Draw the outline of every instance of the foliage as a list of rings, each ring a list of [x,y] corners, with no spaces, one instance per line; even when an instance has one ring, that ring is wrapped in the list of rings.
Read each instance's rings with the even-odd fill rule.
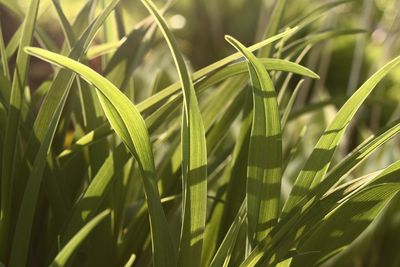
[[[387,226],[389,230],[398,211],[400,184],[400,164],[394,138],[400,131],[399,112],[393,106],[393,88],[399,81],[391,74],[399,70],[400,58],[394,56],[367,78],[357,90],[353,87],[363,75],[361,54],[355,52],[351,73],[346,69],[349,80],[347,91],[332,92],[341,82],[330,85],[331,73],[340,72],[324,53],[331,46],[340,45],[342,38],[365,38],[363,27],[317,28],[338,16],[335,10],[351,6],[347,0],[330,1],[304,11],[304,16],[290,16],[296,7],[283,0],[270,7],[269,23],[260,23],[260,39],[250,47],[229,35],[225,35],[223,58],[201,68],[197,66],[205,60],[216,60],[199,48],[197,58],[181,48],[185,32],[168,27],[182,18],[174,14],[180,5],[169,1],[160,9],[150,0],[135,3],[147,16],[125,18],[132,5],[119,0],[86,1],[72,22],[70,11],[66,13],[63,1],[30,0],[28,6],[22,8],[15,1],[0,0],[1,7],[21,21],[10,40],[3,38],[4,24],[0,25],[0,146],[1,176],[0,263],[5,266],[237,266],[351,266],[358,260],[364,265],[374,237],[382,237]],[[62,45],[57,44],[40,19],[50,7],[63,33]],[[51,63],[52,71],[33,84],[35,65]],[[386,257],[386,265],[396,264],[395,252]],[[205,15],[209,8],[196,3],[194,7]],[[241,4],[226,1],[227,8],[237,9]],[[265,20],[264,10],[260,15],[260,22]],[[182,3],[183,10],[193,5]],[[366,118],[375,123],[360,123]],[[321,71],[319,77],[310,67]],[[207,47],[218,50],[211,42]]]

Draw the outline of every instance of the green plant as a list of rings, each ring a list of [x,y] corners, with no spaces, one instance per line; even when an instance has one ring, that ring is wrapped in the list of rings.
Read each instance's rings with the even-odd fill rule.
[[[366,233],[387,206],[398,201],[400,161],[396,161],[385,168],[351,178],[350,174],[400,131],[399,119],[394,120],[341,158],[334,154],[356,113],[380,81],[400,64],[399,56],[382,67],[345,101],[321,135],[310,155],[300,159],[304,166],[295,174],[297,178],[292,181],[289,168],[308,133],[297,130],[302,121],[298,114],[322,113],[324,106],[332,104],[334,100],[294,109],[295,102],[303,89],[304,79],[319,79],[318,75],[299,64],[316,43],[342,35],[361,33],[358,29],[332,30],[312,35],[304,31],[317,20],[347,1],[330,2],[314,9],[307,16],[298,18],[286,27],[280,25],[287,2],[283,0],[277,2],[262,41],[247,47],[231,36],[226,36],[226,40],[237,52],[191,74],[177,43],[162,14],[171,7],[168,2],[161,13],[150,0],[141,0],[152,16],[142,20],[126,35],[125,26],[118,16],[122,10],[118,0],[102,1],[103,11],[96,13],[97,1],[88,1],[71,25],[58,0],[52,0],[66,41],[59,50],[37,23],[40,0],[31,0],[21,27],[7,45],[0,34],[1,69],[0,80],[1,215],[0,220],[0,262],[7,266],[193,266],[337,266],[338,262],[349,263],[357,253],[356,244],[369,237]],[[143,78],[156,80],[138,85],[134,76],[142,67],[146,71],[147,56],[159,39],[157,28],[161,31],[171,53],[180,81],[168,85],[173,78],[169,74],[149,75]],[[54,65],[54,74],[32,93],[26,85],[31,55]],[[101,75],[86,64],[94,57],[102,57]],[[10,1],[0,0],[1,4],[16,13],[22,14],[18,6]],[[91,44],[101,28],[105,29],[102,36],[105,43],[95,46]],[[17,51],[15,74],[10,76],[9,59]],[[324,126],[322,118],[309,124],[319,130]],[[121,33],[117,40],[108,30],[114,27]],[[30,47],[34,36],[43,48]],[[287,196],[283,183],[294,183]],[[117,14],[115,22],[108,18],[113,11]],[[299,81],[292,74],[306,77]],[[164,50],[160,50],[153,57],[158,58]]]

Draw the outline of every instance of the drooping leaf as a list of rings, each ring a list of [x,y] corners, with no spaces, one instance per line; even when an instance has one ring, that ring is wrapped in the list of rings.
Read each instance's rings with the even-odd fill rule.
[[[106,79],[88,67],[66,57],[47,51],[37,48],[26,48],[26,52],[49,62],[69,69],[76,72],[79,76],[94,86],[97,90],[100,101],[104,111],[112,127],[128,148],[138,162],[142,177],[148,205],[149,211],[152,239],[154,264],[157,266],[170,266],[175,264],[175,260],[173,256],[175,254],[173,245],[164,212],[161,206],[159,195],[156,182],[155,169],[153,155],[147,129],[143,119],[137,109],[122,92]]]

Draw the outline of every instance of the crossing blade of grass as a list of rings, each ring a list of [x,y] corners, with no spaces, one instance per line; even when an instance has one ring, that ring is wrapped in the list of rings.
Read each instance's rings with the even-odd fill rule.
[[[345,178],[348,173],[355,168],[369,157],[373,153],[378,150],[381,146],[390,140],[396,135],[400,132],[400,123],[398,119],[390,125],[381,130],[380,133],[375,136],[374,135],[369,138],[364,142],[357,147],[341,161],[329,171],[324,180],[304,197],[305,198],[299,201],[299,205],[303,205],[307,201],[311,199],[315,198],[314,202],[315,201],[328,191],[331,187],[338,183]]]
[[[319,221],[318,216],[322,217],[335,207],[335,203],[339,204],[345,200],[350,194],[368,186],[381,185],[391,183],[396,183],[400,168],[400,162],[397,161],[382,171],[378,172],[378,175],[374,174],[365,176],[365,178],[356,179],[342,186],[335,190],[331,189],[333,184],[330,178],[325,180],[309,194],[310,202],[300,201],[299,205],[303,207],[301,211],[295,215],[287,216],[280,222],[280,227],[277,227],[276,232],[272,239],[271,243],[277,244],[279,239],[283,238],[288,242],[287,249],[292,246],[297,239],[303,235],[299,233],[311,228]],[[394,136],[393,131],[398,130],[398,123],[376,138],[376,141],[370,140],[358,148],[347,158],[340,165],[337,170],[345,174],[347,167],[348,170],[362,160],[380,145]],[[352,158],[356,163],[349,162]],[[271,247],[264,249],[268,251]],[[281,253],[286,253],[286,249]],[[325,196],[321,197],[325,192]],[[292,237],[296,237],[291,241]],[[358,156],[360,158],[355,160]],[[334,170],[332,174],[336,172]],[[330,188],[331,190],[327,192]]]
[[[122,92],[106,79],[88,67],[80,63],[66,57],[38,48],[26,48],[26,52],[31,54],[53,64],[75,71],[79,76],[94,86],[97,90],[100,102],[106,115],[112,127],[128,148],[138,162],[143,181],[149,211],[153,251],[154,266],[173,266],[177,263],[174,257],[175,253],[166,218],[160,202],[159,194],[157,188],[154,161],[150,142],[146,126],[142,117],[136,108]]]
[[[193,73],[192,77],[193,81],[212,73],[222,67],[240,58],[242,54],[238,53],[235,53],[220,60],[216,62]],[[147,110],[150,107],[154,105],[159,102],[159,101],[168,97],[180,90],[180,83],[175,83],[149,98],[138,106],[138,108]],[[248,48],[251,51],[255,51],[271,43],[284,37],[297,31],[296,27],[287,30],[275,36],[269,38],[253,45]]]
[[[322,267],[348,266],[352,266],[352,264],[355,258],[362,258],[365,254],[369,252],[371,247],[377,246],[377,239],[379,243],[388,231],[386,225],[390,224],[391,219],[398,208],[400,194],[398,192],[390,201],[386,207],[382,211],[376,219],[372,221],[370,225],[357,237],[348,245],[344,246],[342,250],[323,262]],[[387,266],[386,263],[382,265]]]
[[[248,72],[246,62],[239,62],[227,66],[206,77],[199,77],[195,85],[196,92],[201,93],[216,84],[234,76]],[[169,100],[164,104],[162,108],[156,110],[146,118],[146,124],[150,127],[147,122],[151,116],[151,121],[155,121],[162,116],[165,111],[163,110],[170,110],[165,107],[168,106],[177,105],[179,100],[181,99],[179,94],[168,99],[170,95],[174,94],[179,90],[181,90],[181,86],[178,82],[164,89],[170,91],[168,94],[153,102],[153,95],[137,105],[138,110],[143,113],[156,106],[167,99]],[[261,58],[259,59],[267,70],[283,71],[297,74],[316,79],[320,77],[309,69],[295,63],[289,61],[278,59]],[[60,153],[59,158],[64,157],[78,151],[84,147],[92,144],[112,133],[108,122],[89,132],[78,140],[69,148]],[[149,101],[153,104],[148,105]],[[173,92],[169,89],[174,89]]]
[[[52,51],[57,51],[57,46],[40,25],[36,23],[34,30],[34,35],[36,40],[44,47]],[[14,1],[4,0],[0,0],[1,5],[6,8],[14,14],[16,18],[22,21],[26,18],[29,11],[26,13],[23,11],[21,9],[18,2]],[[12,39],[14,39],[13,44],[9,47],[7,45],[7,52],[9,59],[13,54],[17,50],[19,41],[21,37],[23,26],[23,22],[15,33]],[[44,13],[45,15],[46,8],[41,8],[38,12],[37,18],[40,18]],[[49,1],[47,0],[43,1],[40,2],[45,5]]]
[[[20,38],[23,29],[23,25],[20,25],[20,26],[15,32],[12,36],[10,40],[8,42],[6,48],[6,52],[7,58],[9,61],[14,54],[17,51]]]
[[[72,80],[72,74],[64,72],[64,75],[61,74],[58,86],[55,81],[47,96],[48,100],[43,103],[35,122],[34,131],[31,135],[30,144],[28,141],[27,156],[32,165],[32,169],[29,174],[29,178],[27,182],[27,186],[17,189],[23,192],[23,197],[16,224],[17,226],[12,243],[13,251],[11,255],[10,262],[16,266],[20,266],[24,264],[28,253],[33,219],[34,219],[34,213],[39,194],[44,169],[46,165],[47,152],[53,140],[57,125],[61,116],[67,95],[68,89]],[[79,58],[79,53],[83,54],[83,51],[79,49],[81,46],[86,47],[94,36],[97,30],[101,25],[102,21],[106,18],[118,1],[113,1],[110,4],[86,32],[86,34],[80,41],[75,52]],[[45,124],[38,128],[36,126],[38,121]],[[49,107],[50,104],[51,109],[43,109],[43,105]],[[58,91],[59,95],[54,95],[54,90]],[[61,91],[66,86],[67,92]],[[50,92],[53,92],[52,96]]]
[[[61,159],[66,157],[86,147],[102,140],[108,136],[113,132],[111,127],[109,123],[106,123],[101,126],[97,127],[96,129],[89,132],[85,135],[79,139],[69,148],[62,151],[57,157]]]
[[[286,125],[288,119],[293,107],[295,101],[299,91],[304,81],[304,78],[297,83],[297,84],[286,106],[282,116],[281,123],[282,129],[284,129]]]
[[[20,48],[17,53],[16,66],[13,78],[7,122],[7,126],[4,139],[2,152],[1,191],[1,204],[0,227],[0,260],[6,262],[9,247],[10,229],[10,221],[12,201],[13,183],[13,172],[18,145],[19,144],[18,135],[23,97],[29,64],[29,56],[23,52],[23,47],[30,45],[32,41],[40,0],[31,0],[28,9],[28,14],[24,20],[22,34],[19,43]]]
[[[0,50],[1,62],[4,75],[7,79],[7,80],[11,81],[10,72],[8,64],[8,59],[6,51],[5,43],[3,37],[2,27],[0,23]]]
[[[308,190],[318,185],[325,175],[327,170],[329,167],[335,150],[352,118],[365,100],[375,87],[379,81],[385,77],[390,71],[399,65],[400,61],[400,57],[397,57],[385,65],[370,78],[350,97],[337,114],[317,143],[312,153],[297,177],[289,197],[284,206],[282,215],[283,217],[297,205],[299,200],[303,197]]]
[[[172,53],[182,85],[183,99],[183,110],[181,135],[182,159],[182,196],[182,222],[178,262],[180,266],[200,266],[204,231],[206,219],[207,197],[207,157],[205,135],[203,123],[196,95],[191,78],[182,55],[180,54],[178,46],[164,19],[159,13],[154,4],[148,0],[142,0],[142,2],[154,17],[162,32]]]
[[[107,66],[105,67],[104,72],[107,78],[114,83],[119,87],[124,88],[126,87],[131,76],[133,72],[140,63],[145,55],[150,49],[155,30],[155,27],[151,28],[149,24],[144,24],[143,27],[136,28],[128,35],[125,41],[113,55],[108,62]],[[135,53],[130,52],[135,50]]]
[[[92,218],[97,211],[106,195],[107,191],[110,187],[112,180],[122,169],[129,159],[130,157],[124,146],[121,144],[115,148],[113,153],[107,158],[89,185],[84,194],[75,204],[68,219],[65,227],[61,235],[61,244],[63,244],[73,236],[88,220]],[[91,199],[90,208],[87,206]],[[90,212],[85,212],[87,210]]]
[[[52,2],[55,8],[59,18],[62,29],[66,38],[66,41],[69,47],[71,47],[75,44],[76,40],[75,41],[75,36],[74,32],[63,11],[60,3],[59,0],[52,0]]]
[[[196,83],[196,89],[200,91],[204,90],[203,87],[207,88],[213,85],[230,77],[248,72],[247,66],[247,62],[239,62],[227,66],[219,70],[212,74],[207,76]],[[316,79],[320,77],[312,71],[300,65],[286,60],[267,58],[259,58],[259,60],[268,71],[274,70],[275,71],[281,71],[293,73]]]
[[[361,29],[330,29],[332,30],[327,30],[313,34],[308,35],[302,38],[300,38],[292,42],[287,44],[282,50],[283,53],[291,51],[291,54],[295,54],[302,51],[303,49],[309,45],[313,45],[320,42],[332,39],[336,37],[350,35],[361,34],[365,33],[365,30]]]
[[[344,245],[350,243],[363,231],[388,203],[397,192],[399,192],[400,187],[398,183],[387,183],[387,184],[372,186],[362,191],[355,196],[351,198],[326,217],[321,224],[313,230],[311,235],[298,248],[299,253],[310,251],[318,247],[318,252],[300,256],[294,258],[291,265],[295,267],[319,265],[330,257],[344,249]],[[321,238],[327,241],[321,243]]]
[[[41,106],[34,125],[34,131],[31,136],[28,144],[27,153],[26,152],[28,159],[32,159],[38,146],[39,145],[34,143],[40,143],[46,132],[47,126],[49,125],[50,121],[54,119],[59,120],[59,114],[50,113],[49,110],[57,110],[57,106],[64,106],[74,77],[74,74],[67,70],[62,70],[56,74],[56,75],[44,101]],[[97,32],[105,20],[119,2],[119,0],[113,0],[86,29],[69,54],[69,57],[76,60],[80,60],[83,56]]]
[[[88,60],[91,60],[101,56],[115,52],[126,40],[126,38],[125,37],[120,40],[115,42],[111,42],[97,45],[90,47],[86,55]]]
[[[309,20],[313,21],[315,17],[330,11],[334,8],[344,4],[352,2],[354,0],[339,0],[337,1],[330,1],[326,3],[324,3],[311,10],[304,16],[302,16],[291,21],[288,26],[291,27],[294,25],[301,25],[306,24]]]
[[[393,183],[397,183],[398,190],[398,176],[400,172],[400,161],[397,161],[381,171],[379,171],[351,181],[343,185],[333,189],[326,193],[323,198],[316,202],[310,202],[314,205],[305,204],[303,210],[299,217],[291,217],[288,222],[285,217],[282,221],[282,227],[279,228],[277,234],[273,236],[271,243],[277,244],[281,241],[279,249],[275,249],[275,251],[281,250],[281,253],[285,253],[301,239],[305,239],[305,233],[311,233],[317,222],[321,220],[342,203],[343,203],[362,190],[378,185],[383,185]],[[270,250],[271,246],[264,249]]]
[[[227,188],[222,190],[223,187],[217,191],[217,196],[225,201],[224,203],[216,202],[211,206],[205,234],[205,246],[209,249],[203,251],[202,265],[208,266],[212,260],[220,242],[223,240],[243,201],[246,191],[246,178],[248,150],[252,119],[252,109],[251,92],[247,90],[244,102],[241,109],[242,114],[240,124],[240,129],[235,141],[235,145],[231,154],[231,160],[225,168],[223,173],[219,179],[221,184],[225,184]]]
[[[237,53],[231,55],[208,66],[194,73],[194,80],[196,76],[203,76],[233,61],[238,59],[242,56],[241,53],[237,52]],[[299,29],[296,27],[292,27],[294,28],[289,28],[283,32],[279,34],[275,35],[255,44],[247,48],[250,52],[253,52],[286,36],[288,36],[296,32]]]
[[[226,35],[226,40],[239,51],[241,52],[248,62],[253,91],[253,118],[249,149],[249,153],[247,177],[247,207],[248,237],[252,247],[264,239],[275,224],[278,218],[281,182],[282,154],[282,147],[281,130],[279,110],[275,90],[271,79],[263,66],[253,54],[245,47],[233,38]]]
[[[246,217],[245,212],[246,202],[244,201],[235,219],[227,233],[224,239],[218,249],[210,265],[208,266],[213,267],[228,266],[231,254],[236,241],[237,236],[240,230],[241,225],[244,223]]]
[[[281,22],[286,5],[287,1],[285,0],[280,0],[275,3],[275,5],[272,14],[271,14],[267,28],[264,34],[264,39],[273,36],[278,32]],[[258,57],[271,57],[272,55],[273,49],[272,45],[268,45],[259,50],[258,55]]]
[[[31,238],[34,217],[40,188],[44,169],[46,165],[46,159],[48,151],[55,134],[57,122],[53,120],[51,124],[48,126],[49,130],[46,134],[35,158],[23,196],[17,219],[15,232],[13,238],[11,249],[10,262],[9,267],[25,266],[29,251],[29,246]],[[56,113],[61,111],[57,110]]]
[[[59,121],[67,99],[75,75],[71,72],[67,70],[61,70],[56,75],[36,117],[33,127],[33,132],[31,132],[28,142],[25,156],[32,165],[37,157],[37,152],[44,144],[44,139],[48,132],[54,132],[54,129],[49,128],[49,124],[56,128]],[[70,57],[76,59],[80,59],[89,45],[92,39],[95,37],[96,33],[104,21],[119,2],[119,0],[112,0],[109,4],[87,28],[71,51],[70,53]],[[31,199],[28,203],[35,203],[36,199]],[[23,175],[29,176],[28,170],[23,170],[27,173]],[[46,155],[44,155],[42,160],[46,161]],[[41,184],[41,179],[36,181]],[[50,146],[51,142],[46,145]],[[36,173],[41,176],[40,172]]]
[[[105,210],[99,214],[90,221],[83,227],[79,231],[77,234],[72,237],[69,241],[61,250],[57,255],[53,261],[50,266],[53,267],[59,267],[66,266],[73,255],[82,243],[89,235],[94,229],[98,225],[110,215],[110,210]]]
[[[280,261],[286,254],[300,239],[305,237],[305,232],[312,233],[312,229],[326,216],[337,207],[367,188],[368,184],[372,187],[378,185],[384,185],[388,182],[395,180],[399,173],[399,162],[396,162],[385,169],[351,181],[333,190],[324,196],[324,198],[317,202],[302,213],[300,217],[295,218],[291,217],[289,221],[285,218],[279,222],[278,228],[273,230],[274,232],[272,236],[254,249],[246,260],[240,266],[246,267],[270,264],[275,264],[270,262],[271,258],[276,263]],[[301,230],[301,234],[297,233]]]

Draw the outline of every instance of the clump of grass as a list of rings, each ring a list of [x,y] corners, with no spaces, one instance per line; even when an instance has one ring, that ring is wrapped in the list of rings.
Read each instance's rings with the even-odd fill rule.
[[[52,1],[65,37],[65,43],[61,49],[52,46],[48,36],[36,23],[40,0],[31,0],[21,27],[14,35],[19,45],[5,44],[0,30],[1,73],[0,82],[1,215],[0,220],[0,262],[5,266],[230,266],[334,266],[351,262],[358,252],[359,244],[369,237],[366,230],[378,223],[377,219],[385,208],[398,199],[400,162],[351,178],[350,174],[400,131],[399,119],[393,120],[341,158],[335,154],[357,112],[380,81],[400,64],[400,57],[394,58],[369,77],[339,108],[308,155],[297,156],[309,133],[296,128],[303,120],[298,114],[323,113],[324,106],[335,102],[330,100],[311,106],[294,107],[305,80],[320,79],[315,72],[299,64],[316,43],[341,35],[360,33],[357,29],[335,30],[309,35],[304,29],[346,1],[334,1],[315,8],[307,16],[298,18],[286,26],[282,24],[286,1],[277,2],[262,41],[248,47],[229,35],[224,38],[237,52],[192,73],[163,15],[170,7],[169,2],[161,12],[150,0],[141,0],[150,15],[126,34],[118,0],[108,1],[100,13],[96,14],[97,1],[89,1],[78,14],[74,23],[70,24],[58,0]],[[162,87],[159,81],[172,79],[162,71],[153,81],[139,87],[135,82],[136,74],[149,63],[145,56],[151,53],[159,37],[165,39],[180,81]],[[31,55],[53,65],[55,72],[33,93],[27,87]],[[104,31],[104,43],[96,46],[91,45],[99,30],[114,28],[120,33],[119,40]],[[102,57],[100,74],[87,65],[93,57]],[[9,58],[17,50],[15,74],[10,76]],[[322,118],[309,123],[308,127],[320,129],[324,123]],[[17,5],[5,4],[11,11],[23,13]],[[30,46],[35,36],[42,48]],[[109,18],[113,11],[117,14],[115,23]],[[299,160],[302,168],[292,168]],[[148,75],[142,79],[154,79],[154,75]]]

